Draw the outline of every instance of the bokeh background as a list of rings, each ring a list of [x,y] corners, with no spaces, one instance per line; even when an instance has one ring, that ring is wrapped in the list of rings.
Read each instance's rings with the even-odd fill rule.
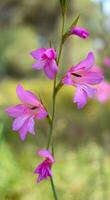
[[[51,111],[51,103],[52,81],[47,79],[41,72],[32,70],[32,65],[33,61],[29,54],[30,50],[43,46],[49,47],[49,40],[52,40],[54,47],[58,49],[61,27],[61,12],[59,4],[59,0],[48,0],[44,1],[38,0],[0,0],[0,200],[44,200],[53,200],[50,184],[47,180],[37,185],[36,182],[36,175],[32,174],[35,168],[41,160],[36,154],[36,150],[45,147],[47,141],[48,125],[46,120],[40,121],[37,125],[37,133],[35,137],[29,134],[24,142],[20,141],[18,134],[13,132],[11,128],[12,121],[4,111],[5,107],[18,103],[16,95],[16,85],[20,83],[27,89],[39,94],[45,101],[49,110]],[[77,110],[76,106],[72,102],[73,88],[69,88],[65,86],[59,93],[57,100],[57,104],[56,123],[54,131],[56,164],[53,168],[55,184],[59,193],[59,199],[64,200],[110,200],[110,102],[109,98],[106,102],[101,103],[96,99],[89,101],[86,107],[82,110]],[[110,0],[68,0],[68,8],[66,26],[68,27],[72,20],[80,14],[79,25],[88,29],[91,34],[88,40],[83,40],[77,37],[71,37],[65,44],[61,63],[62,73],[70,66],[77,63],[87,55],[90,50],[95,51],[96,63],[104,70],[105,78],[109,83],[110,77],[110,66],[106,66],[103,62],[105,57],[110,57]]]

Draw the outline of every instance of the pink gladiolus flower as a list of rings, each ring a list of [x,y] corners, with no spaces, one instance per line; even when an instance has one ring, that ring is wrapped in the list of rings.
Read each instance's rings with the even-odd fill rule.
[[[9,107],[6,110],[6,111],[8,114],[10,116],[16,119],[14,120],[12,128],[13,130],[14,131],[18,131],[20,136],[21,140],[25,140],[26,136],[28,132],[33,135],[35,134],[34,126],[35,124],[34,120],[36,119],[39,120],[44,118],[47,117],[48,114],[43,106],[39,100],[32,92],[25,90],[24,90],[22,86],[18,85],[16,91],[17,95],[21,102],[22,103],[15,106]]]
[[[71,67],[69,71],[67,71],[67,72],[62,80],[62,83],[67,85],[71,85],[76,87],[76,92],[74,97],[73,102],[77,103],[78,109],[80,109],[84,107],[87,102],[87,98],[93,98],[96,92],[96,89],[89,86],[91,85],[95,85],[99,83],[103,80],[103,76],[101,72],[100,72],[95,69],[94,71],[94,54],[91,52],[90,52],[87,57],[87,58],[82,61],[77,65],[75,67]]]
[[[71,32],[71,34],[75,35],[83,39],[87,39],[85,38],[89,37],[90,33],[85,29],[81,27],[75,26],[77,27],[73,27],[70,32]]]
[[[38,184],[41,180],[46,179],[51,176],[52,176],[52,173],[51,168],[55,161],[53,157],[49,151],[47,150],[40,150],[39,152],[38,150],[38,155],[46,159],[44,161],[38,165],[34,172],[35,173],[39,174],[37,181]]]
[[[103,62],[106,67],[110,67],[110,58],[106,57],[105,57]]]
[[[31,52],[31,56],[35,59],[37,60],[37,62],[33,64],[33,68],[39,70],[43,69],[44,72],[49,79],[54,79],[58,71],[58,67],[56,63],[56,51],[52,48],[47,49],[45,48],[41,48],[36,50],[35,50]]]
[[[101,103],[106,103],[109,99],[110,101],[110,84],[108,82],[104,81],[102,81],[97,87],[96,99]]]

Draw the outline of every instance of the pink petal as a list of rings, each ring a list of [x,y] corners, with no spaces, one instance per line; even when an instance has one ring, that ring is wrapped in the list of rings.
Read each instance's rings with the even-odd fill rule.
[[[33,58],[39,60],[43,59],[42,58],[42,54],[47,50],[44,48],[41,48],[34,50],[30,53]]]
[[[62,80],[62,83],[68,85],[73,85],[73,80],[71,78],[71,73],[69,72],[68,71]]]
[[[77,103],[78,109],[81,109],[86,105],[87,101],[87,94],[86,93],[82,88],[78,87],[77,88],[76,93],[73,100],[74,103]]]
[[[9,115],[9,116],[14,117],[18,117],[23,114],[26,108],[26,106],[21,104],[18,105],[9,107],[5,110]]]
[[[91,52],[89,52],[87,57],[77,65],[74,67],[72,67],[70,71],[76,72],[81,71],[82,72],[87,71],[93,67],[95,61],[94,54]]]
[[[97,91],[96,96],[97,100],[101,103],[104,103],[108,101],[109,99],[110,101],[110,84],[108,82],[104,81],[100,83],[97,87]]]
[[[23,142],[24,141],[28,132],[28,130],[27,123],[25,123],[19,131],[20,138]]]
[[[58,71],[58,67],[55,60],[51,60],[49,61],[45,64],[44,71],[48,78],[50,79],[54,79],[56,75],[56,74]]]
[[[52,48],[50,48],[46,50],[43,55],[42,58],[47,59],[56,59],[56,51]]]
[[[28,119],[27,128],[28,128],[28,132],[33,135],[35,135],[35,130],[34,129],[35,123],[33,117],[32,117]]]
[[[36,63],[32,64],[33,69],[35,69],[39,70],[43,68],[46,62],[45,60],[42,60],[38,61]]]
[[[40,173],[37,180],[37,184],[38,183],[44,179],[44,178]]]
[[[31,117],[32,118],[28,118],[23,125],[19,131],[20,136],[21,140],[25,140],[26,136],[28,132],[33,135],[35,134],[34,127],[34,123],[35,125],[33,118]]]
[[[76,26],[77,27],[73,27],[71,30],[71,34],[77,35],[78,36],[84,39],[85,39],[91,34],[84,28],[80,27]]]
[[[24,90],[22,86],[20,85],[18,85],[16,89],[16,93],[17,93],[19,99],[24,103],[36,106],[39,106],[40,104],[39,100],[38,99],[32,92]]]
[[[44,161],[42,162],[38,165],[34,171],[34,173],[40,173],[41,170],[44,164]]]
[[[24,124],[29,117],[28,115],[23,115],[21,116],[16,118],[13,123],[13,129],[14,131],[18,131]]]
[[[48,112],[46,112],[46,110],[42,107],[41,109],[40,107],[38,114],[37,112],[36,118],[39,119],[39,120],[44,118],[48,116]]]
[[[50,168],[49,167],[48,165],[48,176],[53,176],[53,174]]]
[[[80,86],[86,93],[89,98],[93,98],[95,95],[97,91],[97,89],[95,88],[93,88],[87,85],[80,85]]]
[[[38,155],[44,158],[46,158],[50,160],[52,164],[55,162],[54,158],[53,157],[50,152],[51,151],[45,150],[39,150],[38,153]]]
[[[100,74],[96,72],[88,71],[82,76],[84,77],[80,78],[79,77],[79,82],[83,81],[85,83],[94,85],[99,83],[103,80],[103,76]]]

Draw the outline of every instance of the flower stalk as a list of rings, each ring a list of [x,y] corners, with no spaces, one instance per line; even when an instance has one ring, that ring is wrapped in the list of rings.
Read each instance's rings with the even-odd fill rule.
[[[56,88],[57,74],[54,79],[53,88],[52,104],[52,116],[50,125],[50,129],[48,139],[47,146],[47,150],[49,149],[52,139],[53,129],[55,114],[55,109],[56,97],[57,91],[56,93]],[[62,27],[61,36],[61,40],[59,50],[57,61],[58,62],[56,62],[58,66],[60,61],[60,60],[63,47],[64,42],[63,39],[64,31],[65,19],[65,15],[66,14],[62,15]],[[55,200],[58,200],[57,193],[55,187],[54,182],[52,177],[50,177],[50,181],[54,197]]]

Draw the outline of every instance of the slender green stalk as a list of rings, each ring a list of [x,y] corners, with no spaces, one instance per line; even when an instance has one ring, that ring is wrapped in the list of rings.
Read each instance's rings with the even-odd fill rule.
[[[56,191],[54,184],[53,178],[51,177],[50,176],[50,181],[53,192],[54,198],[55,200],[59,200],[58,199]]]
[[[51,142],[51,141],[53,130],[54,119],[55,113],[55,109],[56,95],[56,75],[55,77],[53,87],[53,91],[52,102],[53,100],[52,105],[52,120],[51,121],[49,135],[47,144],[47,148],[48,150]],[[58,55],[57,64],[58,66],[60,61],[63,45],[63,41],[64,27],[65,19],[65,15],[63,15],[62,18],[62,26],[61,39],[59,51]]]
[[[59,64],[62,51],[63,47],[62,49],[64,41],[63,40],[64,29],[65,21],[65,15],[63,15],[62,18],[62,25],[61,38],[60,46],[59,51],[57,62],[57,64]]]
[[[49,148],[51,143],[53,131],[54,119],[55,115],[55,111],[56,95],[56,75],[55,77],[53,87],[52,103],[52,116],[50,124],[50,128],[48,140],[47,145],[47,151]],[[62,18],[62,25],[61,40],[59,50],[57,61],[57,65],[59,65],[60,60],[63,46],[64,41],[63,43],[64,26],[65,20],[65,15],[63,15]],[[55,200],[58,200],[57,194],[54,184],[53,178],[51,177],[50,176],[50,181],[54,197]]]
[[[54,117],[55,113],[55,99],[56,101],[55,94],[56,80],[56,76],[54,80],[53,91],[53,93],[52,102],[53,100],[52,105],[52,117],[50,125],[50,129],[49,134],[47,145],[47,149],[49,149],[49,148],[51,141],[53,130]]]

